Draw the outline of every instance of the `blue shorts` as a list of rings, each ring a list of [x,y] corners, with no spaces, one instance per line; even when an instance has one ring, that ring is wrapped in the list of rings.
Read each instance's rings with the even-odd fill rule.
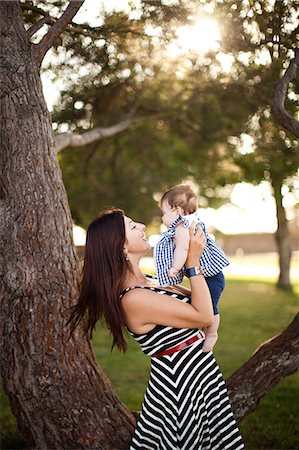
[[[219,272],[219,273],[213,276],[209,277],[205,277],[205,279],[208,285],[210,292],[212,300],[213,306],[214,315],[219,314],[218,307],[218,303],[223,290],[224,290],[225,284],[225,280],[224,276],[222,272]]]

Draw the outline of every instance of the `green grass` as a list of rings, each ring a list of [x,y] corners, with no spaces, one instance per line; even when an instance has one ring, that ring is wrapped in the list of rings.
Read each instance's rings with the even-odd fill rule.
[[[215,350],[215,354],[223,373],[226,378],[240,366],[253,353],[260,343],[281,332],[292,319],[299,309],[298,298],[296,294],[277,290],[273,285],[254,281],[229,281],[221,303],[221,325],[219,341]],[[285,379],[269,394],[263,399],[255,412],[243,420],[240,425],[241,431],[248,449],[299,449],[299,372]]]
[[[299,308],[297,295],[294,293],[277,290],[273,283],[256,280],[234,280],[228,277],[227,286],[220,303],[221,319],[221,324],[218,342],[215,348],[215,355],[223,373],[226,378],[238,368],[254,351],[262,342],[281,332],[292,319]],[[255,412],[242,421],[240,426],[246,445],[247,449],[299,449],[299,371],[285,379],[269,394],[263,399]],[[137,344],[129,337],[129,349],[126,355],[122,355],[118,351],[110,352],[111,341],[108,332],[99,326],[93,340],[93,344],[97,360],[113,384],[122,401],[132,410],[139,410],[147,382],[149,371],[149,358],[142,354]],[[24,448],[4,396],[1,408],[2,421],[6,424],[3,428],[2,448]]]

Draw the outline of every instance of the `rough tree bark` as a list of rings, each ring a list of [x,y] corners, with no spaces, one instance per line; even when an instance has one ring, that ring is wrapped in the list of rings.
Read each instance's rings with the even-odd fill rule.
[[[262,344],[256,351],[252,357],[243,365],[226,381],[235,417],[238,422],[256,409],[261,399],[283,379],[298,370],[299,366],[299,314],[297,314],[289,326],[279,335]]]
[[[2,72],[1,89],[1,164],[2,174],[0,199],[1,215],[1,297],[2,331],[1,350],[2,359],[1,370],[5,389],[20,429],[30,445],[40,449],[83,448],[118,449],[127,448],[135,422],[134,418],[118,398],[109,381],[97,365],[89,342],[79,329],[72,339],[68,341],[64,321],[66,310],[73,302],[78,282],[78,267],[72,240],[72,222],[55,150],[50,118],[44,101],[39,73],[39,66],[48,48],[81,6],[82,1],[71,2],[60,23],[56,22],[56,29],[41,41],[41,47],[32,45],[24,27],[20,4],[16,1],[0,1],[0,14]]]

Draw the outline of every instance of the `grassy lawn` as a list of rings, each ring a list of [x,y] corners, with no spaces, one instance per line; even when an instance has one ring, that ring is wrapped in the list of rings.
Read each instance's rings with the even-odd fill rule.
[[[231,274],[227,274],[227,286],[220,303],[221,319],[221,325],[218,342],[215,348],[215,356],[226,378],[244,362],[262,342],[279,333],[291,321],[298,309],[298,296],[294,293],[277,290],[271,280],[249,279],[233,279]],[[289,449],[299,449],[299,372],[284,380],[269,394],[263,399],[255,412],[242,421],[240,428],[244,438],[247,449]],[[99,326],[93,341],[96,357],[104,371],[110,379],[123,402],[132,410],[139,410],[147,382],[149,370],[149,358],[142,354],[137,344],[129,337],[129,350],[125,356],[116,351],[110,353],[110,340],[108,332]],[[6,398],[2,392],[1,399],[1,418],[3,422],[2,433],[2,448],[24,448],[20,435],[17,433],[14,420],[11,415]]]

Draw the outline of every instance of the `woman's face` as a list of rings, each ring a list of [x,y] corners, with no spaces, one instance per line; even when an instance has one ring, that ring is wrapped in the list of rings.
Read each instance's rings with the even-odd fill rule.
[[[126,238],[127,242],[126,245],[128,254],[132,254],[143,255],[149,250],[150,246],[145,234],[145,230],[146,228],[144,224],[139,223],[135,222],[127,216],[124,216],[125,228]]]
[[[161,206],[162,214],[162,220],[163,224],[167,227],[169,227],[172,222],[177,218],[179,213],[178,209],[171,206],[169,204],[167,201],[164,201]]]

